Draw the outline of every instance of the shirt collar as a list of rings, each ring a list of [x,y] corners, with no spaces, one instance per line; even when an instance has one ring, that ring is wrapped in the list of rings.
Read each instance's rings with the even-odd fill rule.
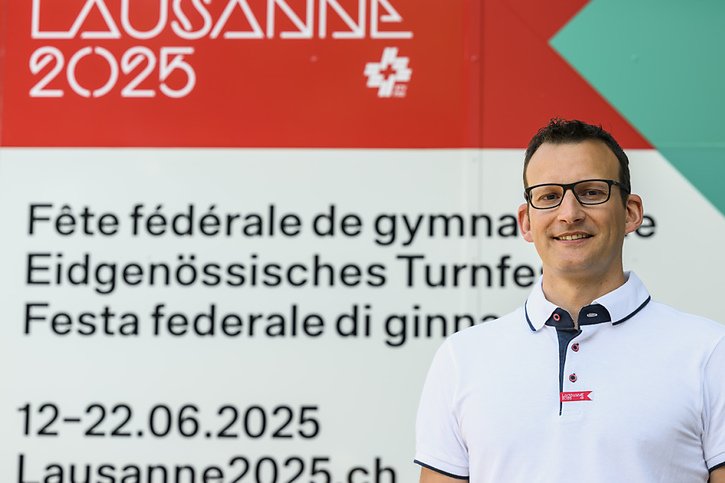
[[[632,272],[625,272],[626,282],[614,290],[594,300],[590,305],[583,307],[580,316],[593,316],[600,315],[591,321],[595,323],[605,321],[610,322],[614,325],[622,323],[632,317],[644,307],[649,302],[651,298],[647,290],[639,278]],[[525,305],[525,313],[528,324],[533,331],[537,331],[562,310],[545,298],[542,286],[543,276],[538,281],[528,298]],[[595,307],[604,307],[604,311],[599,310]],[[586,325],[586,319],[579,324]],[[556,320],[560,320],[557,315]]]

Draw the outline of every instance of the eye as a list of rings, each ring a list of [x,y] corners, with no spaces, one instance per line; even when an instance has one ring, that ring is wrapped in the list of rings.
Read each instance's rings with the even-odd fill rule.
[[[556,186],[539,186],[533,193],[535,201],[557,201],[561,196],[561,190]]]
[[[599,201],[607,198],[609,191],[609,186],[605,183],[597,181],[592,181],[576,186],[575,190],[578,198],[586,200]]]

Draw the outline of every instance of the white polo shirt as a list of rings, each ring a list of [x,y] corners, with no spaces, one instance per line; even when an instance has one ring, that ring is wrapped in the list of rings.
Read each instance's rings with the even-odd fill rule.
[[[416,462],[441,473],[475,483],[568,482],[705,483],[711,470],[725,464],[725,325],[683,313],[653,301],[637,276],[628,272],[627,283],[583,308],[579,317],[580,330],[574,330],[569,314],[546,300],[539,282],[522,308],[499,319],[454,334],[438,349],[427,377],[418,412]]]

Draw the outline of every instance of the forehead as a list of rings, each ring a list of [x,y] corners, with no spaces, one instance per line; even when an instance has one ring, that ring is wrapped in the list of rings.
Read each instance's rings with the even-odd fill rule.
[[[569,183],[584,179],[598,178],[619,180],[619,161],[607,145],[598,140],[587,140],[576,143],[564,143],[560,144],[544,143],[538,148],[530,160],[526,172],[526,179],[529,186],[548,182]]]

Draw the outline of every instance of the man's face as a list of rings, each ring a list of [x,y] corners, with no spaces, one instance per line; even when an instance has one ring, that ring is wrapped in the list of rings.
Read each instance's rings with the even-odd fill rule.
[[[620,188],[612,185],[610,198],[606,203],[584,207],[579,203],[571,190],[567,190],[560,206],[551,209],[539,210],[524,204],[519,207],[519,221],[523,237],[528,241],[534,243],[543,264],[545,273],[557,276],[594,279],[622,275],[622,245],[625,234],[635,230],[642,222],[642,203],[638,195],[630,195],[626,204],[622,202]],[[571,183],[588,179],[608,179],[619,181],[619,163],[613,152],[601,141],[589,140],[578,143],[557,144],[543,143],[531,158],[526,173],[528,186],[546,183]]]

